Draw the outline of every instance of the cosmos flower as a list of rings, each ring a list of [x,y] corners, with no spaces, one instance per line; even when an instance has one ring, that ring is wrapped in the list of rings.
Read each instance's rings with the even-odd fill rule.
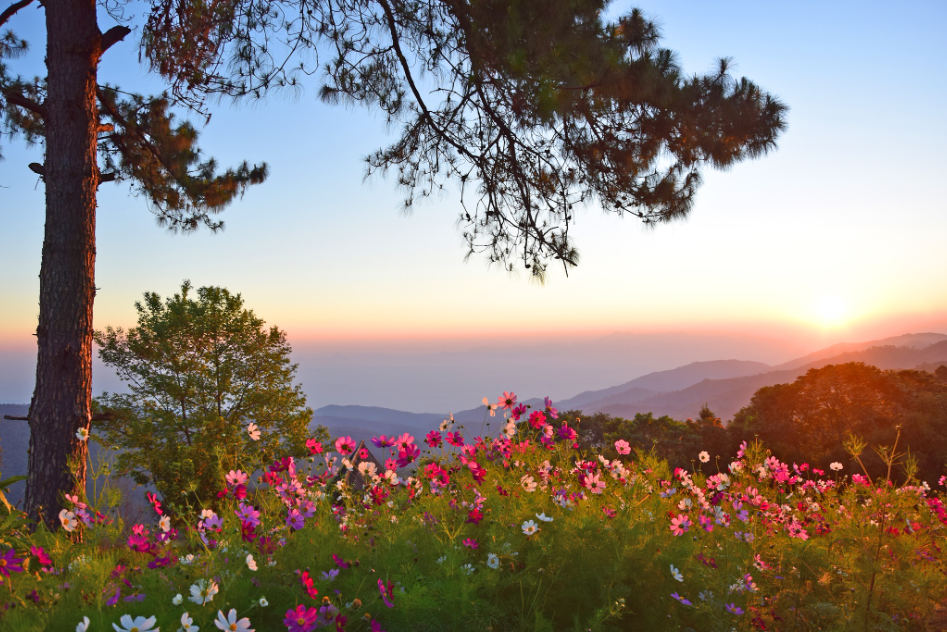
[[[743,610],[739,607],[734,604],[735,603],[731,603],[726,605],[726,610],[731,613],[738,616],[743,614]]]
[[[82,621],[76,626],[76,632],[87,632],[89,628],[90,624],[90,620],[89,620],[88,616],[84,616]]]
[[[258,570],[258,566],[252,554],[248,554],[245,559],[246,564],[249,570],[254,571]]]
[[[508,392],[504,391],[502,395],[498,398],[497,406],[506,410],[512,409],[516,405],[517,397],[514,392]]]
[[[691,602],[685,598],[680,596],[677,592],[671,594],[671,597],[678,601],[682,604],[686,606],[688,606],[692,605],[692,602]]]
[[[706,463],[710,461],[710,456],[708,452],[706,451],[701,451],[699,454],[699,459],[702,463]]]
[[[157,618],[153,616],[149,618],[141,617],[132,618],[131,616],[126,614],[120,618],[121,627],[113,623],[113,627],[116,632],[158,632],[159,629],[154,627]]]
[[[670,571],[674,579],[682,583],[684,579],[683,576],[677,568],[672,564],[670,566]]]
[[[551,522],[555,519],[554,518],[546,516],[544,512],[539,514],[535,514],[536,518],[543,522]]]
[[[0,556],[0,573],[6,576],[10,576],[10,572],[22,573],[24,569],[22,565],[24,559],[15,557],[15,550],[11,547]]]
[[[62,509],[59,514],[59,518],[63,529],[64,529],[68,532],[72,532],[77,528],[78,522],[74,513],[65,509]]]
[[[832,462],[829,467],[834,471],[839,471],[843,469],[843,465],[839,462]]]
[[[626,455],[630,454],[631,450],[630,444],[625,440],[621,439],[616,441],[614,445],[617,452],[622,455]]]
[[[476,540],[474,539],[468,538],[463,541],[464,546],[474,550],[478,548],[478,544]]]
[[[191,596],[189,599],[193,602],[199,605],[204,605],[212,601],[214,595],[218,593],[218,585],[213,580],[201,579],[190,587]]]
[[[237,619],[237,613],[235,609],[231,609],[226,617],[222,611],[218,611],[218,618],[214,622],[216,627],[227,632],[255,632],[250,626],[250,622],[248,618]]]
[[[688,531],[691,524],[691,522],[687,516],[682,513],[671,520],[670,529],[675,536],[679,536]]]
[[[172,604],[177,606],[182,604],[183,602],[183,596],[179,593],[172,598]]]
[[[181,616],[180,620],[181,624],[181,629],[180,627],[179,632],[199,632],[199,627],[194,624],[193,620],[190,616],[188,612],[184,612]]]
[[[522,525],[522,530],[525,535],[530,536],[536,533],[539,529],[535,521],[531,520],[526,520]]]
[[[88,441],[90,434],[89,429],[82,427],[84,428],[79,428],[75,435],[79,440],[83,442]]]
[[[344,455],[350,455],[357,447],[353,439],[349,436],[345,436],[343,437],[339,437],[335,442],[336,451]]]
[[[261,437],[261,433],[258,428],[258,427],[255,423],[251,422],[247,427],[247,431],[250,438],[254,441],[258,441]]]
[[[314,607],[310,608],[304,605],[299,605],[295,610],[291,609],[286,611],[284,622],[288,629],[288,632],[310,632],[316,627],[319,614],[318,610]]]
[[[498,555],[491,553],[487,557],[487,566],[492,569],[498,569],[500,564]]]

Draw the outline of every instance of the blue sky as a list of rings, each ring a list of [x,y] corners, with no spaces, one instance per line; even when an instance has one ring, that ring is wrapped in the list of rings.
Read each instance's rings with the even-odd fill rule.
[[[390,178],[363,182],[362,158],[387,140],[383,120],[367,111],[317,103],[315,82],[294,99],[276,96],[255,104],[218,105],[202,137],[202,147],[226,166],[245,159],[270,163],[272,177],[225,211],[226,231],[173,237],[156,226],[143,200],[130,195],[126,185],[102,186],[99,209],[96,326],[134,324],[133,304],[145,290],[170,295],[186,277],[196,285],[220,285],[241,293],[258,315],[288,331],[291,342],[338,351],[368,345],[463,345],[485,340],[537,340],[625,331],[740,332],[799,339],[809,346],[921,330],[947,331],[947,210],[940,187],[945,169],[947,78],[942,66],[947,56],[947,4],[940,2],[869,3],[663,1],[633,3],[660,21],[666,46],[677,51],[686,73],[708,71],[719,56],[733,57],[737,76],[745,75],[789,104],[788,128],[776,153],[722,173],[708,171],[690,219],[652,231],[591,206],[580,213],[573,233],[583,261],[569,276],[554,272],[545,288],[488,266],[481,258],[463,262],[464,249],[455,223],[459,197],[454,190],[404,216],[398,213],[399,194]],[[4,140],[0,179],[0,220],[4,226],[0,262],[0,365],[22,364],[33,350],[43,218],[43,189],[25,165],[40,156],[17,141]],[[105,56],[99,79],[141,91],[160,89],[138,66],[135,33]],[[42,10],[31,8],[9,24],[35,46],[31,55],[11,67],[27,74],[42,72]],[[0,389],[0,400],[24,401],[22,381]],[[626,11],[632,3],[614,3],[611,11]]]

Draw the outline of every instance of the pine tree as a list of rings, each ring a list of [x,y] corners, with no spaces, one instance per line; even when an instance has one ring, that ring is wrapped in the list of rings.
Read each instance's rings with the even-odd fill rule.
[[[83,457],[83,445],[71,437],[90,420],[95,193],[102,181],[128,179],[152,200],[157,216],[171,228],[220,227],[212,217],[247,187],[266,178],[265,167],[242,166],[217,176],[213,161],[200,162],[194,128],[173,123],[170,107],[181,106],[205,113],[219,97],[257,98],[280,88],[295,89],[302,77],[320,71],[325,80],[319,95],[325,100],[360,103],[382,113],[402,130],[396,141],[367,157],[367,174],[393,172],[404,191],[404,209],[455,181],[463,191],[460,220],[469,250],[511,269],[518,260],[540,282],[553,260],[567,269],[580,261],[569,231],[577,206],[590,203],[655,224],[683,217],[691,210],[704,166],[722,168],[771,150],[784,126],[785,105],[750,81],[731,77],[726,59],[709,75],[685,77],[671,51],[661,48],[658,28],[637,9],[615,22],[604,21],[605,0],[151,0],[142,31],[141,52],[153,72],[168,81],[169,93],[153,99],[129,94],[98,82],[96,67],[101,55],[131,32],[123,23],[100,33],[94,0],[45,0],[48,76],[41,82],[27,82],[0,69],[5,129],[45,143],[45,163],[33,166],[47,182],[47,222],[41,279],[37,384],[29,415],[33,438],[27,506],[58,510],[58,495],[82,482],[84,471],[67,471],[67,456]],[[9,35],[0,53],[9,58],[24,52],[26,44]],[[1,26],[33,0],[20,0],[0,15]]]

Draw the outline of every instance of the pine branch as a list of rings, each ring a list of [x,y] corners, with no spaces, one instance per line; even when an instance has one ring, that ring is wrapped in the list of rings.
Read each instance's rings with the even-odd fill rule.
[[[131,29],[122,25],[116,25],[101,35],[101,53],[105,53],[110,47],[122,40],[131,32]]]
[[[44,105],[26,97],[19,93],[10,89],[2,89],[3,95],[8,102],[17,105],[34,113],[45,119],[48,113]]]
[[[20,0],[19,2],[15,2],[0,14],[0,28],[16,13],[33,2],[33,0]]]

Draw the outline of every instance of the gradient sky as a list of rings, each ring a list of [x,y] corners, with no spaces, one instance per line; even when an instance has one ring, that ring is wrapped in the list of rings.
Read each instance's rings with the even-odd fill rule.
[[[292,343],[340,352],[357,347],[459,348],[489,340],[503,342],[647,331],[728,332],[791,338],[804,347],[923,330],[947,332],[947,204],[944,199],[947,81],[942,65],[947,56],[947,3],[799,2],[790,3],[670,1],[614,2],[616,13],[638,5],[662,24],[665,46],[677,51],[685,72],[707,72],[721,55],[734,58],[736,75],[748,77],[789,104],[788,128],[775,153],[724,172],[708,171],[689,220],[651,230],[591,207],[578,214],[573,233],[583,262],[566,277],[554,269],[545,288],[488,266],[482,258],[463,263],[464,249],[455,223],[459,197],[452,191],[403,217],[398,211],[399,195],[390,179],[363,180],[362,158],[388,139],[382,119],[364,110],[318,104],[315,82],[294,99],[276,96],[252,105],[219,105],[202,136],[201,147],[225,166],[244,159],[269,162],[272,176],[225,212],[225,232],[172,236],[156,225],[143,199],[130,196],[127,185],[104,185],[99,191],[96,326],[134,324],[133,304],[145,290],[170,295],[188,278],[196,285],[220,285],[240,293],[259,316],[288,331]],[[34,349],[40,254],[44,216],[43,187],[25,165],[40,158],[38,150],[4,138],[0,187],[0,365],[24,367]],[[106,54],[99,80],[141,91],[161,89],[139,67],[134,35]],[[42,73],[42,10],[30,7],[9,25],[34,46],[30,57],[11,63],[14,72]],[[28,401],[25,379],[0,381],[0,401]]]

